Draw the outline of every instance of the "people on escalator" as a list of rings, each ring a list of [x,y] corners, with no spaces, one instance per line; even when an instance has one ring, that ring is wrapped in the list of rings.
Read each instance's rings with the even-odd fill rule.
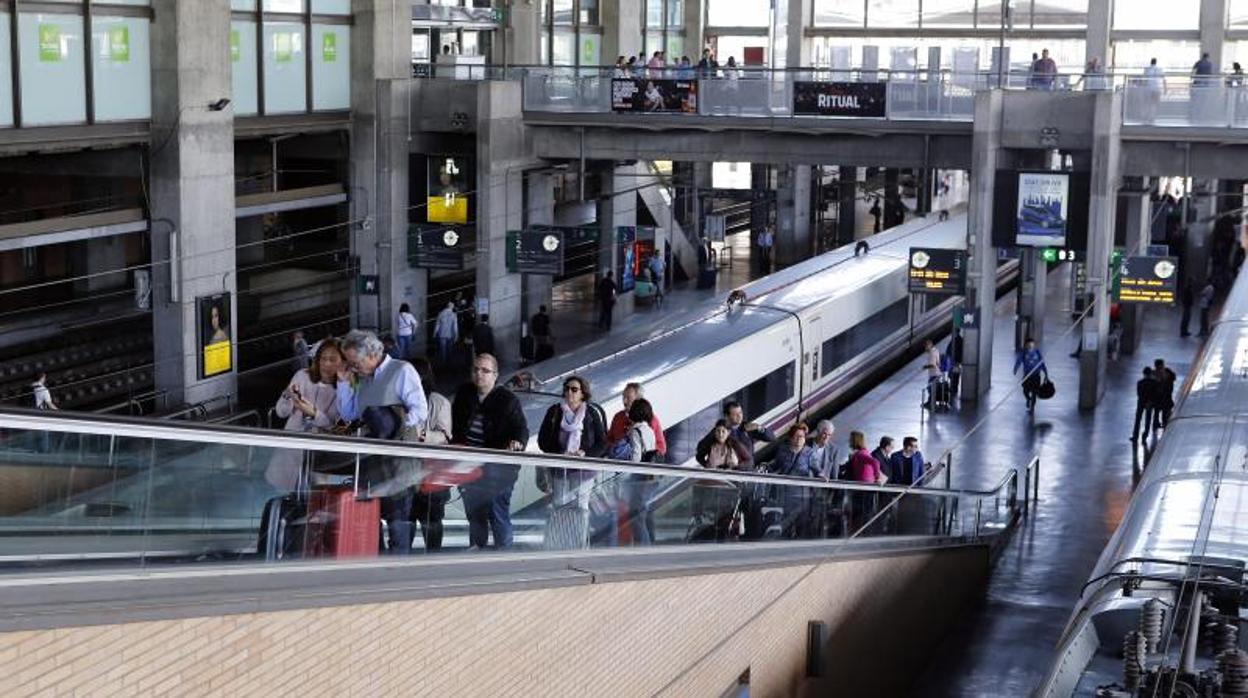
[[[425,459],[426,470],[413,498],[411,513],[412,524],[419,527],[425,550],[431,552],[441,550],[443,544],[445,508],[450,499],[450,483],[440,479],[440,469],[432,467],[430,461]],[[421,441],[426,444],[443,445],[450,443],[452,434],[452,405],[448,398],[433,389],[437,384],[431,363],[425,357],[418,357],[410,361],[420,378],[428,405],[428,418],[421,435]]]
[[[1023,378],[1022,387],[1028,412],[1033,412],[1040,388],[1048,379],[1047,367],[1034,339],[1027,337],[1024,343],[1024,347],[1017,354],[1013,370],[1014,375],[1018,373],[1019,369],[1023,368]]]
[[[858,431],[851,431],[849,439],[851,454],[848,465],[849,480],[866,484],[881,484],[887,481],[879,461],[867,450],[865,433]],[[851,497],[850,513],[851,527],[860,526],[866,522],[875,508],[875,494],[871,492],[854,492]]]
[[[751,459],[746,449],[731,433],[729,425],[726,419],[719,419],[708,435],[711,440],[708,447],[704,453],[698,453],[695,460],[706,469],[722,469],[735,470],[740,469],[743,463],[748,463]]]
[[[869,454],[873,457],[879,466],[879,471],[885,478],[876,477],[878,482],[888,477],[888,468],[894,449],[894,438],[887,436],[882,436],[876,449]]]
[[[819,478],[826,481],[839,479],[841,466],[845,463],[840,447],[835,443],[835,426],[831,420],[820,420],[816,426],[814,437],[809,443],[811,454],[811,461]],[[822,489],[815,492],[811,504],[812,536],[823,537],[825,531],[843,531],[844,492],[830,489]]]
[[[925,464],[923,456],[918,447],[918,438],[911,436],[903,437],[903,450],[893,453],[890,457],[885,472],[890,484],[905,486],[909,486],[921,480],[925,471]]]
[[[654,415],[651,404],[642,397],[634,399],[628,409],[628,424],[626,436],[623,440],[615,442],[608,451],[608,457],[620,460],[651,463],[658,461],[657,438],[651,425]],[[655,530],[651,500],[659,483],[653,475],[643,474],[633,474],[627,480],[626,487],[628,494],[628,515],[633,543],[637,545],[647,545],[653,543]]]
[[[711,539],[721,542],[735,535],[736,505],[739,499],[738,489],[733,483],[708,479],[696,481],[693,502],[693,514],[696,526],[691,532],[690,543]],[[727,420],[719,419],[708,435],[713,439],[707,451],[697,462],[704,468],[710,470],[737,470],[749,459],[744,447],[731,435]]]
[[[786,443],[779,447],[769,469],[771,473],[791,477],[816,479],[818,473],[814,464],[812,451],[807,445],[808,426],[800,422],[790,430]],[[810,515],[811,488],[788,484],[774,486],[779,495],[776,499],[782,510],[779,519],[782,535],[786,538],[806,538],[812,535],[812,523]],[[764,517],[764,526],[770,530],[772,523]]]
[[[460,386],[454,398],[452,408],[453,444],[500,450],[522,451],[529,438],[529,430],[520,402],[510,390],[498,385],[498,362],[492,354],[478,354],[474,360],[471,381]],[[479,478],[460,486],[469,527],[469,541],[473,548],[484,549],[488,544],[492,532],[495,548],[510,548],[513,538],[510,507],[511,498],[519,472],[519,466],[488,463],[481,466]]]
[[[388,356],[384,345],[373,332],[353,330],[340,340],[344,364],[337,374],[337,395],[340,414],[347,421],[360,420],[369,436],[385,440],[420,441],[429,416],[429,407],[420,377],[412,364]],[[365,471],[370,494],[381,499],[381,515],[388,525],[391,554],[410,554],[412,541],[411,512],[415,485],[419,479],[420,469],[411,458],[380,458]]]
[[[36,380],[30,385],[34,401],[34,405],[36,409],[45,410],[59,410],[47,385],[47,376],[46,372],[42,372],[37,375]]]
[[[305,433],[325,433],[331,431],[340,420],[336,387],[337,374],[343,367],[343,358],[338,341],[331,338],[320,342],[313,360],[309,367],[297,370],[289,385],[281,394],[274,407],[274,414],[285,421],[284,430]],[[284,492],[294,491],[299,485],[304,462],[304,452],[297,449],[276,449],[265,472],[266,480],[276,488]]]
[[[844,461],[841,457],[840,447],[834,442],[835,427],[832,421],[824,419],[817,423],[814,439],[811,444],[812,456],[812,462],[819,477],[826,481],[838,479],[840,467]]]
[[[730,433],[744,448],[748,458],[741,463],[742,469],[752,468],[754,464],[754,441],[773,442],[776,438],[773,431],[754,422],[746,423],[742,406],[739,402],[734,400],[725,403],[723,414],[728,424]],[[710,446],[712,436],[709,434],[698,443],[695,454],[700,463]]]
[[[621,398],[624,407],[613,416],[607,434],[608,449],[612,448],[628,436],[630,423],[629,415],[632,404],[638,399],[644,397],[644,391],[641,383],[631,382],[625,385]],[[653,405],[651,405],[651,417],[649,423],[655,439],[656,462],[665,462],[668,449],[662,426],[657,415],[653,413]]]
[[[548,409],[539,428],[538,445],[543,452],[578,457],[601,458],[606,451],[606,431],[603,417],[598,407],[591,402],[592,396],[588,380],[578,376],[568,376],[563,383],[563,398]],[[551,509],[545,533],[545,548],[550,549],[568,549],[588,547],[589,501],[595,479],[595,471],[540,466],[536,473],[538,488],[549,495]]]

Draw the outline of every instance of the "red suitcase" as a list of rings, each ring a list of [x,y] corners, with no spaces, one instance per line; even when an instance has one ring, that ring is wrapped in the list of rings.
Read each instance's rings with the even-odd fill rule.
[[[325,488],[311,491],[308,505],[308,557],[369,557],[378,555],[380,528],[380,499],[363,500],[357,499],[353,488]]]

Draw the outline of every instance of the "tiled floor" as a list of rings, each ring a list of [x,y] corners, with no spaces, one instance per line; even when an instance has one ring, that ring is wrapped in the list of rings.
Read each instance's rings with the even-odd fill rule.
[[[917,436],[927,460],[935,460],[946,448],[954,448],[953,486],[986,490],[996,485],[1009,468],[1025,464],[1034,452],[1041,456],[1040,504],[1017,531],[996,566],[982,604],[970,611],[941,646],[932,648],[929,664],[912,690],[915,696],[1023,696],[1029,694],[1047,667],[1061,631],[1100,552],[1117,525],[1132,491],[1134,460],[1129,438],[1134,404],[1134,383],[1144,363],[1163,356],[1183,381],[1197,349],[1198,340],[1179,338],[1177,310],[1153,308],[1145,310],[1143,349],[1109,364],[1107,393],[1095,411],[1078,410],[1078,360],[1068,357],[1075,344],[1070,315],[1063,309],[1068,297],[1068,268],[1061,267],[1049,275],[1045,341],[1041,347],[1058,393],[1052,400],[1039,403],[1035,415],[1027,415],[1013,376],[1014,295],[997,303],[992,387],[979,406],[931,416],[919,409],[922,358],[915,361],[835,417],[839,437],[844,438],[850,429],[862,429],[873,442],[881,436]]]

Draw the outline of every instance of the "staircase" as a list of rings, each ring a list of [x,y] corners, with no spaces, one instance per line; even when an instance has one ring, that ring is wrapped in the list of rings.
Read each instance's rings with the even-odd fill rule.
[[[687,233],[677,219],[672,207],[672,190],[666,176],[658,171],[653,162],[646,161],[637,163],[635,172],[639,198],[659,227],[667,230],[672,254],[672,264],[679,265],[686,278],[696,278],[697,262],[696,242],[692,237],[692,232]]]

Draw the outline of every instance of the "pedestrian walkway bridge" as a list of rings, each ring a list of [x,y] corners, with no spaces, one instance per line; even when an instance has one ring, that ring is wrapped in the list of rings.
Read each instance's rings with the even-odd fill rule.
[[[230,693],[268,689],[456,694],[494,689],[517,694],[585,692],[686,695],[722,692],[743,676],[764,692],[783,692],[805,680],[834,681],[826,687],[881,686],[882,660],[863,650],[888,637],[911,638],[896,650],[919,657],[985,583],[991,557],[1027,510],[1039,462],[1020,463],[987,492],[949,488],[952,453],[937,459],[921,487],[905,488],[603,461],[147,421],[13,410],[0,415],[0,655],[31,656],[12,666],[9,696],[72,689],[75,679],[141,691],[163,686],[196,692],[208,686]],[[293,467],[315,491],[336,487],[368,500],[405,473],[403,483],[428,491],[466,482],[503,486],[515,477],[511,508],[516,540],[511,550],[467,553],[464,514],[456,493],[446,511],[446,544],[438,554],[337,559],[299,554],[318,548],[310,541],[336,525],[328,515],[312,515],[284,530],[290,546],[261,533],[266,502],[284,493],[269,483]],[[580,472],[588,483],[591,544],[552,551],[551,497],[537,487],[539,473],[556,480]],[[653,518],[654,546],[628,546],[629,534],[645,511]],[[797,516],[809,521],[802,539],[786,536]],[[616,535],[601,535],[597,522],[604,518]],[[911,676],[888,677],[900,691]],[[644,482],[644,507],[631,494]],[[557,509],[579,511],[574,500]]]

